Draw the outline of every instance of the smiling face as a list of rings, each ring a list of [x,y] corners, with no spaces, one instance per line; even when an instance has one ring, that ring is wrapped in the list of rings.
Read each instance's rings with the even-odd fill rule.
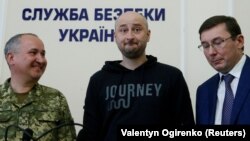
[[[216,70],[220,72],[225,73],[229,72],[238,62],[243,54],[242,49],[242,48],[244,44],[244,39],[242,35],[238,35],[236,36],[226,40],[222,43],[220,48],[215,48],[210,46],[207,50],[204,50],[204,56],[205,54],[207,60],[212,67]],[[205,30],[201,33],[201,43],[209,43],[211,46],[211,41],[213,41],[219,38],[224,39],[225,39],[231,36],[229,32],[227,30],[226,25],[225,23],[221,23],[209,29]]]
[[[138,13],[134,12],[126,12],[117,19],[115,26],[115,37],[116,43],[123,56],[131,59],[138,58],[143,55],[145,55],[145,49],[150,38],[150,32],[148,29],[147,21],[146,20],[143,16]]]
[[[10,67],[12,76],[13,76],[20,79],[29,80],[36,80],[38,81],[44,72],[46,68],[47,64],[47,61],[45,57],[45,51],[43,42],[37,37],[30,35],[22,35],[19,39],[19,44],[16,45],[15,49],[9,52],[6,56],[6,58]]]

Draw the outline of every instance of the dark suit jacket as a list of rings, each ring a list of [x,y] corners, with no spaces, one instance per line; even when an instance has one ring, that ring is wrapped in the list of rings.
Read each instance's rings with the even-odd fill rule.
[[[218,85],[220,78],[218,73],[212,77],[198,87],[197,91],[196,100],[196,124],[199,125],[214,125],[215,119],[216,106],[217,98],[217,93]],[[233,107],[232,112],[231,124],[236,125],[241,125],[245,124],[246,125],[250,125],[250,58],[247,56],[239,81],[238,87],[237,87],[235,99]]]

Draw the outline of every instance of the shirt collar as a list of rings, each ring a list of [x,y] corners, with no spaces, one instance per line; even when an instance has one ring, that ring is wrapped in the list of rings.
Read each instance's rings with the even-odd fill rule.
[[[229,73],[230,74],[234,76],[234,77],[239,79],[239,78],[241,74],[241,72],[245,63],[246,59],[246,55],[243,55],[240,60],[233,68],[233,69],[230,70]],[[226,75],[225,74],[219,73],[221,79],[222,75]]]

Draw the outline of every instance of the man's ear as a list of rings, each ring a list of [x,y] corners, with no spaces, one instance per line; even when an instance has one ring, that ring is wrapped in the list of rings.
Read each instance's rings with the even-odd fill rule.
[[[151,32],[151,30],[148,30],[147,34],[148,38],[147,40],[149,43]]]
[[[14,60],[14,54],[12,53],[7,53],[6,57],[5,55],[6,60],[9,65],[13,64]]]
[[[244,46],[244,36],[240,34],[240,36],[239,34],[236,38],[238,45],[238,47],[242,49]]]

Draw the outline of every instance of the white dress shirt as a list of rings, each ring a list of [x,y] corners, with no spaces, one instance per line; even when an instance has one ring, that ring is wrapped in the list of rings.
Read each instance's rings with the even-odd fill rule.
[[[222,75],[226,75],[225,74],[219,73],[220,77],[219,88],[218,86],[217,97],[216,111],[215,116],[215,125],[221,125],[222,113],[223,105],[225,94],[225,82],[221,79]],[[242,70],[246,60],[246,56],[244,55],[243,55],[240,60],[229,73],[230,74],[234,76],[234,78],[232,82],[231,83],[231,87],[235,98],[237,88],[239,81]]]

